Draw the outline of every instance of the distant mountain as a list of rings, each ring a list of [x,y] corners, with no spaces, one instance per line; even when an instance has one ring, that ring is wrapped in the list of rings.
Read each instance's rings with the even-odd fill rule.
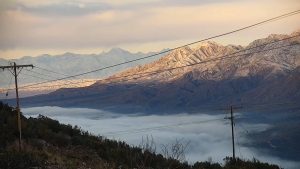
[[[14,62],[18,64],[33,64],[33,65],[64,74],[69,75],[73,75],[111,65],[116,64],[135,59],[150,55],[157,52],[141,53],[143,52],[133,53],[120,48],[114,48],[107,52],[103,52],[99,54],[81,54],[67,53],[60,55],[56,55],[52,56],[47,54],[35,57],[27,56],[21,58],[9,61]],[[147,59],[141,60],[116,67],[93,73],[83,76],[78,77],[77,79],[98,79],[109,76],[115,73],[134,66],[151,62],[163,56],[161,55]],[[21,78],[20,82],[21,84],[30,83],[34,83],[40,81],[45,81],[45,80],[30,76],[29,75],[37,76],[48,79],[54,79],[50,76],[53,76],[59,78],[64,76],[50,72],[46,72],[35,67],[34,71],[42,74],[51,75],[49,76],[43,76],[39,74],[33,73],[26,70],[22,71],[20,78]],[[7,87],[9,80],[11,76],[10,72],[6,71],[2,72],[1,70],[1,77],[5,77],[0,79],[0,87]],[[2,59],[0,57],[0,65],[9,65],[8,60]]]
[[[251,54],[247,54],[262,50],[266,50],[270,48],[274,48],[293,43],[299,43],[299,37],[282,42],[261,47],[258,49],[251,49],[256,46],[262,45],[262,44],[289,37],[288,35],[271,35],[264,39],[257,40],[251,43],[246,47],[230,45],[226,46],[212,42],[206,42],[199,45],[199,47],[194,48],[186,47],[178,49],[163,57],[157,61],[122,72],[113,76],[124,76],[132,74],[143,73],[178,67],[186,66],[186,67],[168,71],[151,76],[151,80],[155,79],[161,82],[172,81],[183,77],[189,75],[195,80],[212,80],[217,81],[236,78],[245,77],[261,74],[267,77],[277,74],[286,74],[300,65],[299,49],[299,45],[289,47],[281,49]],[[242,53],[235,54],[237,55],[245,54],[246,55],[234,57],[227,59],[218,60],[192,66],[188,66],[194,64],[208,60],[213,59],[239,51],[248,48],[251,50]],[[144,81],[149,77],[139,78],[136,82]],[[295,32],[290,36],[293,36],[299,32]]]
[[[151,63],[135,67],[114,75],[103,81],[100,81],[88,87],[76,89],[61,89],[47,95],[40,96],[24,99],[22,102],[29,105],[50,105],[83,107],[106,108],[115,109],[119,108],[123,111],[128,107],[130,111],[135,111],[132,107],[138,108],[136,111],[152,110],[168,110],[173,109],[177,110],[211,105],[246,103],[278,102],[283,101],[300,101],[300,40],[299,36],[288,40],[282,41],[257,48],[252,48],[264,44],[300,34],[300,32],[295,32],[290,35],[271,35],[263,39],[256,40],[245,47],[233,45],[224,46],[214,42],[209,42],[203,43],[194,48],[186,47],[178,49]],[[223,59],[218,59],[218,57],[230,54],[243,49],[250,49],[246,51]],[[276,48],[278,49],[267,50],[271,48]],[[205,62],[201,64],[196,64],[200,62]],[[277,47],[287,46],[282,48]]]

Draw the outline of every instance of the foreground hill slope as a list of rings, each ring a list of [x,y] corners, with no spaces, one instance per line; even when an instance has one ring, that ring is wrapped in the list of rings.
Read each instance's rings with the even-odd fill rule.
[[[124,111],[124,107],[135,107],[139,110],[151,110],[154,108],[158,110],[183,109],[194,107],[199,107],[211,104],[225,105],[229,104],[299,101],[300,99],[300,36],[300,32],[298,31],[288,35],[271,35],[263,39],[255,40],[246,47],[231,45],[224,46],[214,42],[205,42],[194,48],[186,47],[175,50],[158,60],[143,66],[135,67],[114,75],[106,79],[99,81],[88,87],[69,89],[61,89],[49,94],[25,99],[21,102],[25,105],[35,106],[48,105],[101,108],[120,108]],[[286,38],[290,39],[281,40]],[[267,45],[263,44],[271,43]]]
[[[164,169],[169,168],[176,169],[235,169],[239,168],[248,169],[279,169],[278,166],[260,162],[256,160],[250,161],[244,161],[239,159],[235,162],[229,158],[226,157],[224,167],[217,163],[205,162],[198,162],[192,165],[170,158],[166,158],[146,148],[133,147],[123,142],[110,140],[100,136],[94,136],[82,130],[77,126],[73,127],[69,125],[60,124],[59,122],[41,115],[36,118],[26,118],[22,115],[23,146],[23,150],[19,153],[17,143],[18,134],[17,125],[17,114],[15,110],[8,106],[0,103],[0,169],[29,169],[36,168],[59,169],[79,169],[84,169],[88,168],[93,169],[114,169],[118,168],[127,169],[131,168],[144,169]]]

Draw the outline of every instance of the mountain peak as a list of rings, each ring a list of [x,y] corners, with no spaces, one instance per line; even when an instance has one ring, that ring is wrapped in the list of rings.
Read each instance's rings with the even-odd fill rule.
[[[249,47],[251,46],[255,46],[270,42],[276,40],[284,39],[285,38],[289,37],[289,35],[283,34],[271,34],[265,38],[263,38],[255,40],[248,45]]]
[[[300,29],[297,30],[291,33],[291,36],[295,36],[300,34]]]
[[[76,53],[68,52],[63,53],[65,54],[61,54],[64,55],[74,55]]]
[[[206,42],[202,42],[195,48],[196,50],[200,48],[207,47],[224,46],[216,42],[212,41],[204,41]]]
[[[110,53],[117,54],[129,53],[129,51],[123,49],[118,47],[116,47],[111,49],[106,53],[109,53],[112,54]]]
[[[279,34],[271,34],[265,39],[280,39],[285,38],[289,35]]]

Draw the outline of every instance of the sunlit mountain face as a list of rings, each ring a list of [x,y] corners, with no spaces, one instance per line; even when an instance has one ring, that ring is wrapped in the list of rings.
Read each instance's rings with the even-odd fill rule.
[[[299,27],[300,3],[296,0],[282,1],[278,0],[244,1],[233,0],[205,1],[188,0],[184,1],[156,0],[141,1],[133,0],[78,0],[74,1],[60,0],[5,0],[0,2],[0,134],[0,168],[43,168],[154,168],[182,168],[173,166],[184,166],[184,169],[216,168],[240,168],[247,163],[246,169],[262,168],[267,169],[299,169],[300,135],[300,35]],[[18,80],[21,112],[24,116],[19,116],[16,104],[15,81]],[[19,65],[33,64],[33,68],[12,66]],[[246,161],[241,161],[228,158],[234,156]],[[20,134],[25,147],[21,146]],[[148,160],[150,156],[158,160]],[[268,163],[258,163],[256,159]],[[10,107],[1,103],[7,103]]]
[[[187,47],[175,50],[155,61],[151,63],[129,69],[99,81],[87,87],[77,88],[61,89],[49,94],[26,99],[22,101],[24,105],[51,105],[72,107],[103,108],[122,108],[130,110],[132,106],[142,111],[163,110],[179,110],[199,108],[209,105],[247,104],[268,103],[286,101],[292,101],[293,102],[300,99],[299,88],[299,32],[295,32],[289,35],[271,35],[266,38],[254,41],[245,47],[231,45],[225,46],[212,42],[203,43],[194,48]]]

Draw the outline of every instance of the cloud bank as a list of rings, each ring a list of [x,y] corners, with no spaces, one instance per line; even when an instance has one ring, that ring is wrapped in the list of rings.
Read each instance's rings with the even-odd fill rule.
[[[225,114],[214,115],[202,114],[189,114],[165,115],[161,116],[157,115],[124,115],[116,114],[99,110],[88,109],[49,107],[23,108],[24,115],[36,117],[39,113],[60,121],[62,123],[80,126],[83,129],[97,135],[101,135],[113,139],[125,141],[130,144],[137,146],[141,143],[143,137],[152,136],[156,144],[158,151],[163,143],[165,145],[173,142],[177,139],[190,143],[186,153],[186,158],[189,162],[202,161],[210,159],[217,162],[223,162],[223,158],[227,156],[231,156],[232,149],[231,144],[231,130],[229,122],[224,119]],[[273,156],[264,154],[252,147],[246,147],[245,144],[251,141],[246,138],[245,131],[240,127],[236,127],[236,153],[238,157],[249,159],[256,158],[263,161],[274,163],[289,169],[296,169],[300,163],[281,159]],[[270,126],[262,123],[256,124],[251,124],[243,123],[242,125],[247,128],[248,132],[256,132],[265,130]]]

